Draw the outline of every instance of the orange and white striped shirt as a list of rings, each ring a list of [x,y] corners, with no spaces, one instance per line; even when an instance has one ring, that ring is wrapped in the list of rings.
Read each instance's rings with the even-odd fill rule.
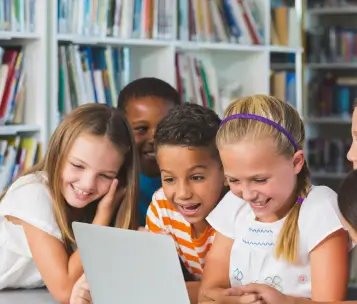
[[[171,205],[166,198],[162,188],[154,193],[153,198],[148,210],[146,220],[146,229],[155,233],[163,231],[172,237],[176,245],[177,251],[181,260],[189,272],[193,275],[196,280],[201,280],[207,252],[208,252],[213,242],[215,235],[215,230],[210,226],[207,227],[202,235],[197,239],[193,239],[191,231],[191,226],[177,210],[173,207]]]

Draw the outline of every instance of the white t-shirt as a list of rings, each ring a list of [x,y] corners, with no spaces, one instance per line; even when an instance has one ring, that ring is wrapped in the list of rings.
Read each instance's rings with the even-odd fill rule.
[[[45,286],[43,280],[35,264],[23,229],[21,225],[16,225],[7,220],[4,216],[13,216],[22,220],[40,229],[61,240],[62,238],[60,230],[55,219],[51,196],[47,184],[47,179],[44,173],[39,172],[24,176],[18,179],[9,189],[5,196],[0,203],[0,290],[6,288],[32,288]]]
[[[229,192],[207,218],[212,227],[225,236],[234,240],[230,258],[230,281],[232,286],[245,285],[254,282],[267,284],[286,294],[301,297],[311,298],[311,281],[309,253],[323,240],[329,235],[343,227],[340,220],[341,216],[337,204],[337,196],[335,192],[326,186],[314,186],[300,208],[298,224],[299,228],[299,240],[298,259],[296,264],[289,263],[281,258],[279,260],[275,258],[275,245],[286,217],[273,223],[264,223],[255,220],[255,215],[248,203]]]

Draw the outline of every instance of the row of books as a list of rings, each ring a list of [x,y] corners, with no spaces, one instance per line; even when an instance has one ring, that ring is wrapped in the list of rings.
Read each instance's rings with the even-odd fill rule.
[[[262,7],[257,4],[256,0],[198,0],[194,1],[186,0],[182,0],[178,2],[178,36],[180,40],[204,41],[215,42],[226,42],[246,44],[264,44],[264,25]]]
[[[211,108],[219,115],[222,116],[223,112],[230,103],[235,99],[242,96],[242,87],[240,83],[234,80],[224,85],[225,86],[219,85],[218,76],[213,64],[207,59],[203,59],[196,55],[183,53],[176,53],[176,71],[177,87],[181,97],[181,101],[194,103]]]
[[[62,34],[69,34],[89,36],[97,36],[101,37],[110,36],[123,38],[158,39],[173,39],[174,0],[74,0],[58,0],[58,32]]]
[[[307,33],[307,50],[309,62],[357,62],[357,29],[347,29],[339,27],[320,27],[320,26]]]
[[[311,105],[309,111],[314,117],[321,116],[327,117],[330,116],[345,118],[350,118],[352,114],[353,110],[354,101],[357,95],[357,77],[349,77],[337,76],[329,72],[328,73],[314,77],[309,83],[308,94],[308,104]]]
[[[278,98],[287,102],[296,108],[296,76],[295,72],[285,71],[275,71],[271,72],[270,83],[270,91],[272,95]]]
[[[346,155],[350,148],[351,144],[351,139],[331,138],[332,139],[322,138],[310,138],[307,143],[308,147],[308,153],[307,158],[310,170],[314,172],[343,173],[349,172],[351,169],[351,163],[347,160]]]
[[[30,168],[39,161],[42,157],[42,145],[37,139],[33,137],[28,137],[13,136],[9,137],[0,137],[0,194],[18,177],[26,170]]]
[[[59,86],[58,95],[59,93],[58,103],[59,111],[62,116],[67,114],[73,109],[80,105],[90,102],[106,103],[110,106],[116,106],[118,94],[122,87],[126,85],[130,80],[130,49],[125,47],[91,47],[75,45],[71,44],[66,46],[62,44],[59,48],[58,60],[59,62]]]
[[[23,33],[28,32],[35,32],[36,29],[35,16],[36,0],[0,0],[0,31],[4,31],[19,32]]]
[[[276,5],[272,7],[271,13],[270,38],[270,43],[273,45],[278,45],[295,47],[299,47],[301,44],[300,33],[300,29],[299,25],[297,12],[295,7],[290,7],[286,5]]]
[[[0,47],[0,124],[22,123],[23,121],[25,101],[25,70],[23,69],[24,59],[24,51],[20,48],[6,48]]]

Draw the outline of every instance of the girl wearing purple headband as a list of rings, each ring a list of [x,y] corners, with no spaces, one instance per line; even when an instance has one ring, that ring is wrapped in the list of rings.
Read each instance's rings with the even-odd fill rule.
[[[221,295],[227,288],[254,283],[262,283],[273,287],[285,294],[321,301],[344,300],[347,285],[348,273],[348,238],[340,219],[336,194],[333,190],[323,186],[310,186],[309,171],[303,150],[305,135],[304,125],[295,109],[288,104],[273,97],[256,95],[237,100],[228,107],[217,136],[217,142],[226,177],[230,186],[230,191],[206,219],[218,231],[205,266],[202,283],[200,303],[218,302]],[[255,303],[257,295],[249,294],[237,298],[235,303]]]

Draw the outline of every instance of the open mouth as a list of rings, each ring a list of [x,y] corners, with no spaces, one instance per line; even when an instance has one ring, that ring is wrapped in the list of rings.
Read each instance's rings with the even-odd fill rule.
[[[90,195],[92,193],[88,192],[87,192],[77,187],[72,184],[71,185],[71,186],[75,193],[76,194],[82,197],[86,197]]]
[[[152,150],[152,152],[143,152],[146,157],[155,158],[155,154]]]
[[[270,198],[268,199],[263,202],[251,202],[250,205],[255,208],[263,208],[268,204],[271,199]]]
[[[184,204],[186,205],[177,204],[178,208],[179,206],[180,213],[184,214],[182,215],[190,216],[194,215],[199,209],[201,205],[200,203],[196,204]]]

